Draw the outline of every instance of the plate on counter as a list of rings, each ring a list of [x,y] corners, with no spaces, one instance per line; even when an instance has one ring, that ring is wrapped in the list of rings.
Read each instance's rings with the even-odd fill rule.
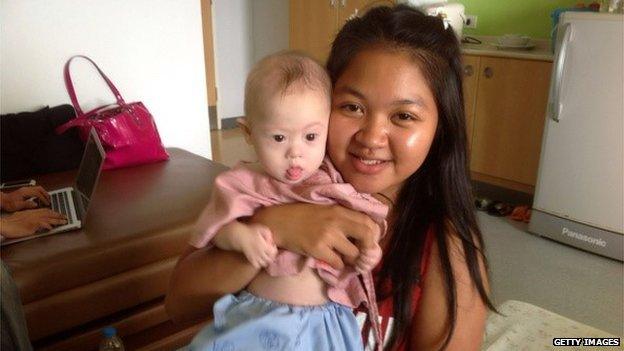
[[[537,45],[532,41],[531,41],[526,44],[522,45],[506,45],[499,43],[489,43],[494,46],[498,49],[501,50],[528,50],[532,49]]]

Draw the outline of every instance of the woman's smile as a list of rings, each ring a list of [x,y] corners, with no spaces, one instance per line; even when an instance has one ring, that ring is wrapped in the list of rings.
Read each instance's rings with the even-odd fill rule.
[[[387,167],[389,167],[389,161],[385,160],[365,157],[362,157],[352,153],[349,154],[352,165],[356,171],[365,174],[371,175],[376,174],[380,172]]]

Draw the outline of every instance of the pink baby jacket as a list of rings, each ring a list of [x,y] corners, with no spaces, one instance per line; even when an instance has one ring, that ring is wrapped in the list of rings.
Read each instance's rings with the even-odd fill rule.
[[[198,248],[212,246],[211,240],[221,227],[236,219],[253,215],[256,210],[261,207],[297,202],[327,205],[336,204],[367,214],[379,225],[381,237],[386,231],[386,217],[388,210],[387,206],[368,194],[359,193],[349,184],[345,182],[326,156],[320,168],[307,179],[294,185],[281,182],[268,175],[252,170],[247,163],[241,162],[231,169],[218,175],[214,183],[210,200],[197,222],[190,244]],[[306,265],[317,269],[319,276],[328,283],[327,295],[333,301],[356,309],[362,302],[367,303],[374,325],[378,315],[371,273],[363,275],[363,285],[353,267],[347,266],[342,270],[337,270],[323,262],[285,250],[279,250],[275,262],[266,268],[267,273],[273,276],[298,274]]]

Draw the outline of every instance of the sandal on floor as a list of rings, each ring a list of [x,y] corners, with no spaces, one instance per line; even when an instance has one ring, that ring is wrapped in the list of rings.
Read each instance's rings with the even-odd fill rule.
[[[489,215],[501,217],[509,215],[512,211],[512,207],[508,204],[504,203],[500,201],[493,201],[487,208],[487,212]]]
[[[517,221],[521,221],[527,223],[530,221],[531,214],[531,210],[529,206],[525,205],[520,205],[522,206],[516,206],[511,213],[510,218]]]
[[[529,223],[531,218],[531,214],[532,210],[530,209],[528,209],[525,213],[525,215],[523,219],[524,224],[525,223]]]
[[[475,198],[475,207],[479,210],[486,211],[488,208],[493,202],[491,199],[485,198]]]
[[[520,205],[522,206],[516,206],[513,210],[510,216],[511,219],[517,221],[523,221],[525,214],[528,209],[528,206],[524,205]]]

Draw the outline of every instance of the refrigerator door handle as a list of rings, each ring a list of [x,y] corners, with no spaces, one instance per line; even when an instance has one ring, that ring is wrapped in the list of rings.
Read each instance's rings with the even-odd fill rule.
[[[557,53],[555,59],[555,66],[553,72],[553,80],[551,85],[550,98],[548,109],[550,118],[556,122],[560,122],[560,114],[563,106],[560,101],[561,97],[562,82],[565,62],[569,43],[571,40],[572,29],[570,23],[566,23],[560,28],[563,32],[563,37],[560,48]]]

